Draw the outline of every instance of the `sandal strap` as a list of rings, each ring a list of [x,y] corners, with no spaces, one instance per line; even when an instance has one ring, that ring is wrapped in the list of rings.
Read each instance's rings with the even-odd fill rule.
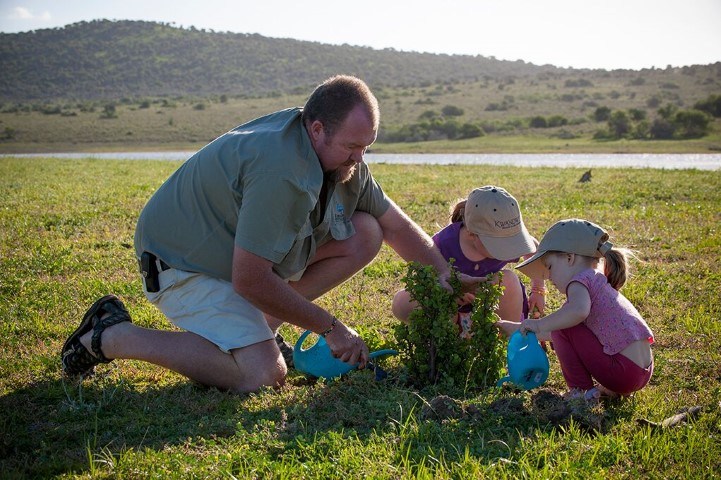
[[[91,338],[91,348],[100,363],[109,363],[113,359],[108,359],[103,353],[101,347],[101,337],[104,330],[109,327],[122,322],[132,321],[128,312],[120,300],[112,300],[103,305],[103,311],[110,313],[107,317],[100,319],[102,314],[98,311],[98,318],[93,327],[93,334]]]
[[[71,376],[81,375],[85,376],[92,375],[95,366],[99,363],[98,359],[91,354],[79,341],[75,341],[64,353],[62,357],[62,362],[65,373]]]

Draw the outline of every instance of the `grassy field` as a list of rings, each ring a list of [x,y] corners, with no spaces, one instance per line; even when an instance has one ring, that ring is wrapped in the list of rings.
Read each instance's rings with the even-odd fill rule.
[[[131,244],[136,217],[149,196],[179,164],[166,162],[24,159],[2,158],[0,164],[0,471],[3,478],[702,478],[713,478],[721,472],[721,233],[721,172],[636,169],[594,169],[592,183],[577,184],[581,169],[521,168],[490,166],[371,166],[386,191],[429,233],[445,223],[450,204],[476,186],[493,183],[507,187],[520,201],[529,230],[538,237],[557,219],[582,216],[608,227],[616,244],[635,248],[640,259],[624,292],[640,310],[655,333],[656,370],[650,384],[632,398],[577,415],[557,417],[547,410],[547,400],[565,389],[556,360],[551,354],[551,376],[542,389],[525,393],[509,390],[461,391],[416,390],[403,382],[403,368],[395,357],[382,362],[390,377],[377,383],[368,372],[354,372],[346,378],[329,384],[310,381],[292,370],[285,388],[241,396],[198,387],[178,375],[135,361],[118,361],[99,367],[96,377],[77,384],[62,378],[59,359],[61,345],[92,301],[110,291],[122,297],[138,325],[168,329],[168,322],[144,299]],[[400,283],[405,264],[385,246],[377,260],[341,287],[319,299],[319,303],[358,329],[373,349],[394,344],[390,299]],[[659,422],[690,406],[702,406],[699,416],[673,428],[652,428],[641,419]],[[443,416],[437,399],[447,394],[456,405]],[[558,308],[562,299],[556,291],[549,293],[550,309]],[[286,325],[282,333],[294,340],[300,332]]]

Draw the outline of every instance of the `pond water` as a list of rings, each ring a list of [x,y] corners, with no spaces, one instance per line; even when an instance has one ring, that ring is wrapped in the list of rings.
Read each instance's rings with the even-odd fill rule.
[[[721,154],[374,154],[370,153],[365,156],[366,163],[448,165],[498,165],[528,167],[633,168],[721,170]],[[44,157],[71,159],[91,158],[113,160],[125,159],[130,160],[158,160],[181,161],[190,157],[195,151],[166,151],[162,152],[85,153],[63,153],[0,155],[0,158],[7,157],[33,158]]]

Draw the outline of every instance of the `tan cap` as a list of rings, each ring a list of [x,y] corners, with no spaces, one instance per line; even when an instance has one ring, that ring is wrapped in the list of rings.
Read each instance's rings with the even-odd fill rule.
[[[529,234],[523,222],[519,206],[515,198],[502,188],[494,186],[485,186],[473,190],[468,197],[464,210],[464,224],[468,230],[478,236],[490,255],[499,260],[507,261],[522,257],[535,251],[534,239]]]
[[[591,222],[580,219],[565,219],[554,224],[545,234],[540,242],[536,252],[532,257],[515,267],[530,277],[540,277],[545,271],[544,263],[539,261],[547,252],[560,252],[577,254],[591,257],[600,258],[604,256],[606,252],[612,248],[612,244],[608,241],[609,235],[603,228]]]

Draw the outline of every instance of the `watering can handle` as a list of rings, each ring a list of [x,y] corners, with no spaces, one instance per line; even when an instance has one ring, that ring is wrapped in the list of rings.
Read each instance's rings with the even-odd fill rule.
[[[301,351],[301,347],[305,338],[313,331],[309,330],[305,330],[300,336],[295,345],[294,346],[294,352],[298,353]]]
[[[378,350],[380,351],[371,352],[369,355],[369,360],[380,356],[393,355],[397,355],[398,351],[391,349]],[[297,353],[303,352],[302,351],[301,347],[306,337],[313,332],[309,330],[305,330],[300,336],[296,342],[294,348],[294,352]]]

